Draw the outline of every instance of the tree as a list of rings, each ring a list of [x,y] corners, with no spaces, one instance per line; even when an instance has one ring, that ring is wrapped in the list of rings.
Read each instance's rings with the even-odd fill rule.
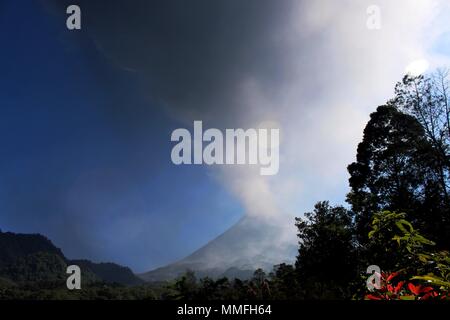
[[[176,280],[173,286],[177,293],[179,294],[174,296],[175,299],[180,299],[193,300],[198,293],[198,286],[197,279],[194,272],[190,270],[188,270],[180,277]]]
[[[426,76],[422,75],[414,77],[407,75],[395,86],[395,97],[392,101],[401,111],[415,116],[425,129],[426,134],[430,141],[444,153],[448,155],[450,143],[450,96],[449,69],[440,69]]]
[[[276,300],[292,300],[297,299],[304,296],[303,292],[299,285],[294,266],[283,263],[282,264],[274,266],[274,271],[270,275],[271,283],[271,293],[272,297]]]
[[[350,177],[349,181],[351,190],[347,197],[347,201],[351,204],[355,217],[357,238],[361,245],[365,245],[367,241],[367,235],[370,230],[370,222],[374,213],[383,210],[406,212],[418,225],[423,226],[425,221],[430,220],[423,216],[421,210],[426,200],[430,198],[430,191],[434,185],[432,179],[427,179],[427,171],[429,167],[428,158],[433,148],[427,141],[424,130],[421,125],[413,116],[405,114],[392,105],[385,105],[377,108],[376,112],[372,113],[364,131],[363,141],[358,146],[356,161],[348,166]]]
[[[396,87],[396,94],[393,102],[398,109],[415,117],[424,129],[425,135],[430,145],[426,159],[426,178],[428,182],[426,193],[425,202],[421,209],[424,216],[428,217],[426,223],[420,226],[429,237],[434,237],[442,248],[449,249],[450,241],[450,125],[450,100],[449,69],[440,69],[429,75],[416,77],[406,76]]]
[[[355,260],[355,252],[353,243],[352,228],[352,214],[348,210],[341,206],[331,207],[328,202],[320,202],[315,205],[314,211],[309,213],[305,213],[305,219],[300,218],[296,218],[296,225],[298,229],[299,245],[299,249],[296,264],[296,270],[300,287],[307,292],[306,298],[320,299],[324,298],[339,299],[352,297],[349,291],[349,283],[355,279],[357,272],[357,264]]]
[[[417,77],[405,76],[402,81],[396,85],[394,103],[399,110],[415,117],[424,129],[426,137],[434,148],[432,167],[432,171],[436,176],[445,204],[449,206],[450,178],[450,103],[449,99],[450,95],[448,78],[449,70],[443,70],[441,69],[427,77],[422,75]]]

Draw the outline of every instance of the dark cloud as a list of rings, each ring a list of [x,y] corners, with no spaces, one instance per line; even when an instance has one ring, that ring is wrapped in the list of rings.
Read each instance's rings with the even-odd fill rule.
[[[284,57],[286,48],[280,45],[280,37],[293,2],[289,0],[280,1],[264,0],[235,0],[221,1],[199,0],[190,1],[176,0],[148,1],[144,0],[124,1],[116,0],[106,1],[77,1],[82,10],[83,24],[83,33],[92,39],[98,49],[110,63],[123,70],[132,73],[142,81],[143,89],[158,105],[166,107],[176,118],[190,121],[195,118],[237,123],[242,119],[236,109],[247,107],[239,100],[239,87],[245,79],[260,79],[264,90],[270,91],[274,83],[279,83],[287,72]],[[72,1],[53,1],[57,6],[54,12],[65,12],[64,8]],[[137,112],[130,105],[127,112]],[[139,112],[146,112],[140,108]]]

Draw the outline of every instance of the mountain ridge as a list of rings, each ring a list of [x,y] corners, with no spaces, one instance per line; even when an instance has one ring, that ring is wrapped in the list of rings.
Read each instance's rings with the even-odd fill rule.
[[[25,234],[0,231],[0,277],[8,279],[12,281],[53,281],[67,279],[66,266],[72,264],[80,265],[83,279],[87,282],[97,282],[116,283],[124,285],[136,285],[144,283],[129,268],[113,263],[95,263],[91,261],[78,259],[78,260],[66,258],[61,249],[57,247],[46,237],[40,234]]]
[[[187,271],[194,271],[197,277],[206,277],[217,278],[226,276],[232,278],[249,279],[256,269],[260,268],[266,271],[271,271],[274,265],[282,263],[292,263],[298,250],[296,241],[283,239],[286,225],[277,220],[273,221],[256,217],[245,216],[229,229],[186,257],[173,263],[136,275],[148,282],[166,281],[174,279]]]

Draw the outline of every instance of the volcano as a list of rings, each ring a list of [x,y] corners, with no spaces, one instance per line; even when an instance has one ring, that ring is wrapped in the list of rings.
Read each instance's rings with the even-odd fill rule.
[[[266,271],[271,271],[274,265],[293,262],[297,253],[297,244],[295,228],[293,219],[272,219],[246,216],[222,234],[188,256],[176,262],[139,275],[139,277],[148,282],[164,281],[173,279],[188,271],[194,271],[197,277],[210,277],[215,279],[222,277],[246,279],[250,277],[256,269],[260,268]]]

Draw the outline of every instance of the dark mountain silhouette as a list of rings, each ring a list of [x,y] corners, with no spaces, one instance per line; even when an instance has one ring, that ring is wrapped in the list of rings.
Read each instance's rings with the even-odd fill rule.
[[[246,279],[252,276],[255,269],[260,268],[267,271],[272,270],[273,266],[284,262],[292,263],[297,253],[297,243],[294,230],[286,229],[294,223],[288,220],[271,220],[253,217],[244,217],[232,227],[219,236],[184,259],[168,265],[139,275],[144,281],[154,282],[174,279],[189,270],[195,272],[197,277],[208,276],[214,278],[224,277]],[[288,236],[285,240],[282,236],[293,234],[293,238]]]
[[[39,234],[17,234],[9,232],[0,232],[0,268],[15,262],[17,259],[40,252],[46,252],[60,257],[65,260],[66,260],[61,250],[53,245],[51,241],[45,237]]]
[[[99,281],[109,283],[117,283],[125,285],[135,285],[143,283],[141,279],[135,276],[129,268],[112,263],[94,263],[88,260],[70,260],[65,257],[62,251],[58,248],[48,239],[44,236],[39,234],[19,234],[8,232],[4,233],[0,231],[0,277],[16,282],[39,281],[59,281],[67,278],[66,269],[67,265],[75,264],[80,266],[84,282],[94,282]]]
[[[131,269],[114,263],[94,263],[88,260],[71,260],[71,263],[79,266],[82,270],[86,270],[90,271],[101,279],[106,282],[113,283],[117,283],[129,285],[137,285],[145,283],[141,279],[134,275]]]

